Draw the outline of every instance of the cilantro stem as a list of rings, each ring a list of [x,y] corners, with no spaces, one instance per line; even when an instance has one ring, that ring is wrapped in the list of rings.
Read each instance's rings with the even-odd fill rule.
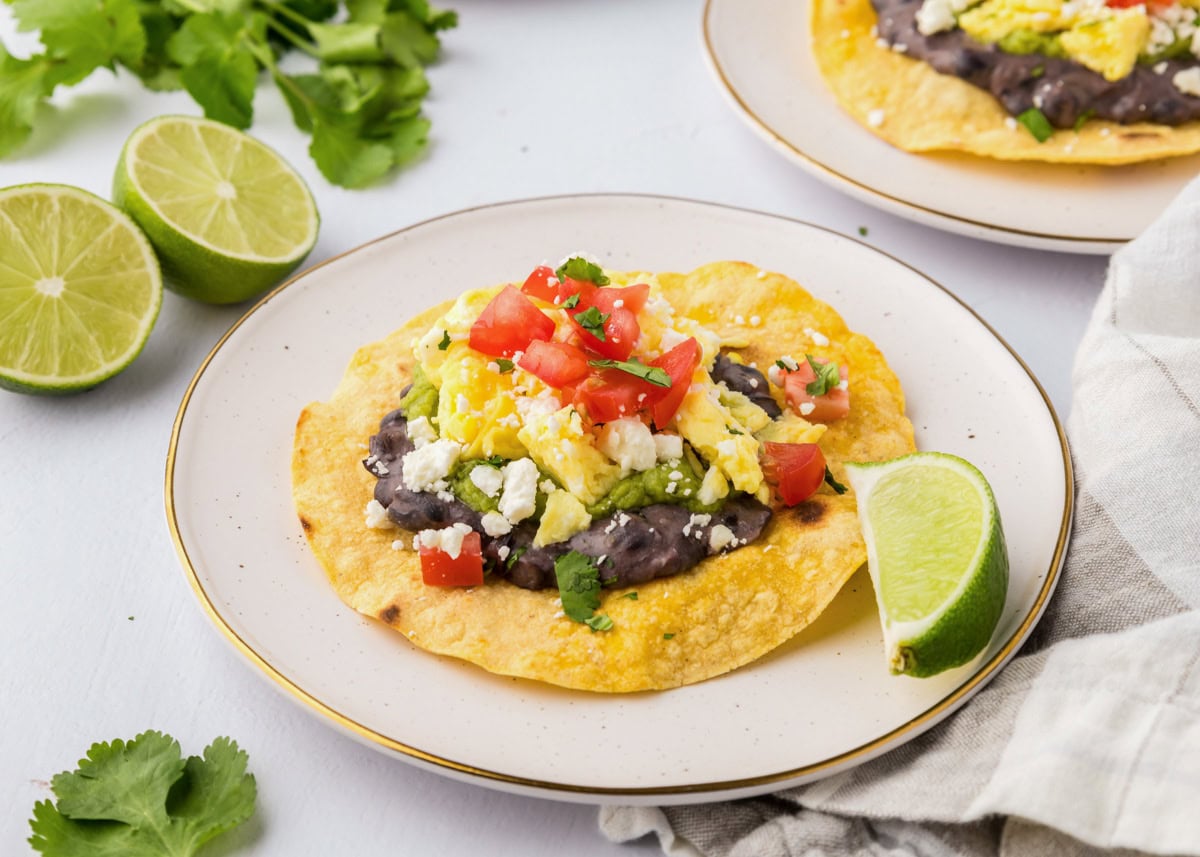
[[[292,29],[281,24],[269,15],[266,19],[266,25],[294,46],[309,56],[319,60],[320,57],[313,45],[299,37]]]
[[[302,15],[283,4],[276,2],[276,0],[258,0],[259,3],[304,28],[305,32],[309,32],[307,26],[310,21]]]

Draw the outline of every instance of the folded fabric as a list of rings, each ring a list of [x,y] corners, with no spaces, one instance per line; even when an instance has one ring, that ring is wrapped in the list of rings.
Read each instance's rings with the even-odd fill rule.
[[[825,780],[761,798],[684,807],[608,807],[601,809],[600,827],[612,840],[627,841],[655,832],[667,854],[742,857],[849,855],[1002,857],[1150,853],[1200,856],[1200,179],[1193,182],[1147,232],[1113,256],[1107,279],[1075,360],[1073,404],[1067,430],[1078,478],[1073,533],[1059,586],[1034,634],[1008,666],[960,711],[922,736],[871,762]]]

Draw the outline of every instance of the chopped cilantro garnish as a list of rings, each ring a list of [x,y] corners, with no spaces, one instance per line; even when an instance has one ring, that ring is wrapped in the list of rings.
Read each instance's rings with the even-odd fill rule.
[[[791,357],[777,359],[774,364],[779,368],[785,371],[794,371],[798,369],[798,365]]]
[[[1035,79],[1042,77],[1045,72],[1045,66],[1040,64],[1033,67],[1030,71],[1030,78]]]
[[[44,855],[122,855],[126,857],[153,857],[166,854],[191,857],[210,839],[244,822],[254,813],[256,797],[255,777],[247,772],[247,756],[232,739],[217,737],[200,756],[183,757],[179,743],[168,735],[149,730],[132,739],[93,744],[76,770],[55,775],[51,785],[57,803],[45,799],[33,805],[31,848]]]
[[[584,622],[594,631],[607,631],[612,629],[614,622],[605,614],[596,613]]]
[[[606,359],[588,361],[590,366],[605,369],[617,369],[640,378],[656,386],[669,388],[671,384],[671,377],[661,368],[647,366],[634,358],[628,361],[621,361]]]
[[[609,285],[610,280],[604,273],[601,267],[581,257],[571,257],[554,271],[560,281],[568,278],[580,281],[589,281],[599,286]]]
[[[846,486],[836,480],[828,466],[826,465],[824,481],[839,495],[844,494],[847,490]]]
[[[572,317],[586,331],[601,341],[606,341],[603,325],[608,321],[610,314],[600,312],[597,307],[592,306]]]
[[[865,226],[858,226],[858,232],[860,236],[865,237],[868,235],[868,228]]]
[[[1045,142],[1054,132],[1054,128],[1044,114],[1038,108],[1031,108],[1016,116],[1017,122],[1027,129],[1039,143]]]
[[[596,614],[595,610],[599,606],[601,586],[598,568],[592,558],[577,551],[571,551],[556,559],[554,565],[564,613],[574,621],[587,624],[594,630],[609,630],[612,626],[611,620],[602,614]]]
[[[1086,122],[1096,115],[1096,111],[1093,109],[1087,109],[1082,112],[1075,121],[1073,128],[1074,132],[1079,132]]]
[[[726,427],[728,432],[733,435],[742,435],[745,434],[741,431],[728,425]]]
[[[499,358],[496,360],[500,374],[505,374],[513,371],[514,367],[513,361],[505,358]]]
[[[562,305],[564,308],[571,309],[576,307],[579,302],[581,295],[580,293],[575,293],[565,300]]]
[[[526,551],[527,547],[519,547],[511,552],[506,561],[506,568],[511,569],[519,559]]]
[[[638,595],[637,591],[632,591],[625,594],[621,597],[636,601],[638,599]]]
[[[496,468],[500,468],[504,466],[506,462],[506,459],[499,455],[494,455],[482,460],[484,463]]]
[[[834,362],[822,363],[806,353],[806,359],[816,376],[814,380],[806,385],[806,391],[809,395],[816,396],[824,395],[831,390],[836,388],[840,382],[839,366]]]
[[[447,350],[452,341],[447,330],[443,330],[443,337],[438,344],[438,349],[443,351]]]
[[[663,639],[666,640],[671,640],[676,635],[673,633],[664,633],[663,635]]]

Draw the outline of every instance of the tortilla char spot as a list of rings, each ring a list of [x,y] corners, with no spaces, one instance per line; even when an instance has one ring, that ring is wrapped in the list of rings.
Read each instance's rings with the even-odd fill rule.
[[[1124,132],[1117,135],[1123,140],[1152,139],[1159,139],[1162,135],[1150,132]]]
[[[399,608],[393,604],[384,609],[380,614],[380,619],[389,625],[395,623],[399,616],[400,612]]]
[[[309,519],[303,515],[299,515],[299,519],[302,527],[306,533],[312,532],[313,526]]]
[[[823,518],[826,511],[825,505],[819,499],[809,499],[793,507],[793,513],[800,522],[807,525],[818,523]]]

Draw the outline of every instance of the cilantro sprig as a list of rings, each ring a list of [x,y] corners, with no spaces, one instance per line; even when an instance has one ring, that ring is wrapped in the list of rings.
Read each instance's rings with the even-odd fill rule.
[[[634,358],[628,361],[621,361],[609,359],[588,360],[590,366],[603,369],[617,369],[642,379],[653,385],[667,388],[671,387],[671,379],[667,372],[661,368],[648,366]]]
[[[255,777],[246,772],[247,755],[229,738],[216,738],[200,756],[183,759],[179,744],[167,734],[148,730],[129,742],[94,743],[76,771],[59,773],[51,783],[57,801],[43,800],[34,805],[29,844],[46,857],[70,857],[87,854],[119,854],[125,857],[160,857],[165,854],[190,857],[207,841],[247,820],[254,812],[256,793]]]
[[[599,286],[609,285],[610,280],[604,273],[600,266],[581,257],[570,257],[554,271],[560,281],[568,278],[580,281],[589,281]]]
[[[837,388],[841,380],[838,365],[833,362],[823,363],[817,360],[811,355],[805,355],[806,359],[816,378],[805,386],[807,394],[814,396],[824,395],[831,390]]]
[[[614,626],[608,615],[596,613],[600,600],[601,585],[598,567],[592,558],[577,551],[571,551],[555,559],[554,567],[564,613],[573,620],[587,625],[594,631],[608,631]]]
[[[298,127],[313,137],[309,152],[328,181],[346,187],[363,187],[417,157],[425,147],[430,122],[420,112],[429,86],[422,68],[436,59],[440,49],[439,32],[457,25],[456,13],[432,9],[426,0],[112,0],[9,0],[20,31],[38,31],[44,50],[26,59],[13,58],[0,43],[0,157],[13,153],[31,134],[40,108],[60,86],[77,85],[99,68],[126,69],[152,90],[186,90],[209,118],[243,129],[253,124],[255,90],[266,71],[283,95]],[[312,70],[282,71],[281,58],[294,51],[307,56]]]

